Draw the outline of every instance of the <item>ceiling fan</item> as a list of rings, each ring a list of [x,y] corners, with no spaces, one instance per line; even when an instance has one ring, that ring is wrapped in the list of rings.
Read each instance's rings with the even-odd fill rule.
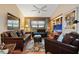
[[[35,5],[32,6],[36,9],[32,10],[33,11],[37,11],[39,13],[48,11],[46,10],[47,6],[48,5],[45,5],[40,8]]]

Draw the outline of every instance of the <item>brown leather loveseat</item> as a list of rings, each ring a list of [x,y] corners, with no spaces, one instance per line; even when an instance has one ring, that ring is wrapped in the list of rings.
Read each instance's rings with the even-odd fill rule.
[[[15,49],[20,49],[22,51],[24,47],[24,46],[27,41],[30,40],[30,35],[24,34],[22,32],[18,32],[18,31],[6,31],[6,32],[4,32],[1,34],[1,42],[4,42],[5,44],[13,44],[13,43],[16,44],[16,46]],[[19,37],[18,35],[20,35]],[[28,36],[28,37],[27,36]],[[27,37],[27,38],[26,37]]]
[[[63,39],[62,42],[55,40],[51,39],[53,40],[45,39],[45,51],[46,53],[49,52],[53,54],[77,54],[79,49],[79,34],[74,32],[69,33],[65,34]]]

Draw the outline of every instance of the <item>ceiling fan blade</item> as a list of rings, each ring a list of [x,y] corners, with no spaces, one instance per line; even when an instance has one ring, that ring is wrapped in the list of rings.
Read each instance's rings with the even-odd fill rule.
[[[40,9],[35,5],[32,6],[35,7],[36,9]]]
[[[44,5],[41,9],[42,10],[46,8],[47,6],[48,5]]]
[[[36,10],[31,10],[34,11],[38,11]]]
[[[48,10],[42,10],[40,11],[46,12]]]

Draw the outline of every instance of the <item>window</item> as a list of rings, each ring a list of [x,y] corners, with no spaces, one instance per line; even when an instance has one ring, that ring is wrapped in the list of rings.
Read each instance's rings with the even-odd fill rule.
[[[38,21],[38,27],[40,28],[44,28],[45,24],[45,21]]]
[[[10,30],[16,30],[20,28],[20,19],[17,17],[9,13],[7,15],[7,29]]]
[[[19,21],[17,20],[8,20],[8,29],[14,29],[19,27]]]
[[[45,26],[45,21],[31,21],[31,27],[34,28],[44,28]]]
[[[17,20],[13,20],[13,27],[19,27],[19,21]]]
[[[10,20],[8,20],[8,26],[12,26],[12,21]]]

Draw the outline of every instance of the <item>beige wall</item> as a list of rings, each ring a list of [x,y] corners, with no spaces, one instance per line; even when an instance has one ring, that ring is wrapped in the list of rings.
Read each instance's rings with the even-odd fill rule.
[[[63,5],[59,5],[53,14],[51,18],[52,19],[56,17],[61,14],[63,14],[60,16],[63,16],[63,32],[66,32],[75,31],[77,30],[65,29],[64,30],[65,20],[65,15],[66,15],[74,10],[78,7],[79,7],[79,5],[77,4],[61,4]]]
[[[58,6],[53,14],[51,18],[53,18],[61,14],[65,15],[65,13],[66,15],[68,11],[69,12],[75,8],[79,6],[78,4],[62,4],[58,5]]]
[[[21,13],[17,7],[16,5],[12,4],[3,4],[5,5],[1,4],[0,7],[0,33],[6,30],[7,30],[7,14],[8,12],[20,18],[21,19],[23,19],[23,17]]]
[[[30,26],[30,19],[25,17],[25,25],[24,23],[25,30],[26,32],[30,32],[32,30]],[[28,27],[26,27],[27,24]]]
[[[4,31],[8,30],[7,29],[7,14],[8,12],[20,18],[21,21],[20,26],[21,24],[20,28],[22,28],[23,24],[22,25],[23,16],[21,12],[19,10],[15,4],[0,4],[0,34]]]

